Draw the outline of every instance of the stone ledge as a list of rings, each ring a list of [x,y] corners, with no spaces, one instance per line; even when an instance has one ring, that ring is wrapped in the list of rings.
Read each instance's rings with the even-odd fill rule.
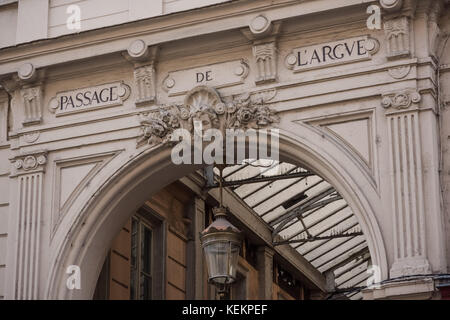
[[[435,289],[434,280],[428,276],[427,278],[407,280],[386,283],[375,287],[362,290],[363,298],[365,300],[377,300],[381,299],[400,300],[421,300],[432,299],[435,293]]]

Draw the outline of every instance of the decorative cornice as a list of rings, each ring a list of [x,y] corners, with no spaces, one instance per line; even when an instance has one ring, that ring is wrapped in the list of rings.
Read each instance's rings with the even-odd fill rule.
[[[264,104],[274,98],[276,90],[265,91],[254,94],[244,94],[231,97],[223,101],[215,89],[205,86],[199,86],[190,91],[185,98],[184,103],[177,103],[165,106],[161,106],[155,111],[148,113],[144,113],[140,115],[140,122],[142,131],[137,141],[138,146],[145,144],[153,146],[155,145],[169,143],[171,140],[171,135],[175,129],[185,129],[192,134],[195,130],[194,126],[196,121],[202,122],[202,130],[213,129],[217,129],[224,133],[226,129],[246,129],[251,128],[256,129],[269,126],[279,121],[275,111]]]

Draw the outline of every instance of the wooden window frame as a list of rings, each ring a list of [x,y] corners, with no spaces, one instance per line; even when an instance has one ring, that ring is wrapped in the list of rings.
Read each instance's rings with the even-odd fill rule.
[[[146,205],[142,205],[133,216],[132,219],[136,218],[139,220],[150,229],[152,230],[151,255],[152,253],[151,264],[152,293],[151,298],[152,299],[160,300],[165,299],[166,266],[167,250],[167,225],[165,219],[152,209]]]

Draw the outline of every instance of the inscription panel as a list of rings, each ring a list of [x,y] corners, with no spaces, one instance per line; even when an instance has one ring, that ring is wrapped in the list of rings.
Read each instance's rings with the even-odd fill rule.
[[[180,70],[170,72],[163,81],[163,88],[168,92],[169,96],[173,96],[185,94],[197,85],[206,85],[211,87],[220,88],[239,84],[243,83],[248,74],[248,64],[243,60],[234,60],[236,61],[231,61],[204,66]]]
[[[375,53],[379,48],[379,44],[377,40],[364,36],[362,37],[356,37],[348,39],[310,46],[295,48],[292,51],[286,58],[285,63],[287,67],[295,72],[299,72],[333,65],[372,59],[371,55]]]
[[[96,86],[90,87],[57,93],[56,97],[50,101],[49,109],[57,115],[57,116],[92,110],[100,108],[121,105],[128,97],[130,93],[130,87],[122,82],[115,82]]]

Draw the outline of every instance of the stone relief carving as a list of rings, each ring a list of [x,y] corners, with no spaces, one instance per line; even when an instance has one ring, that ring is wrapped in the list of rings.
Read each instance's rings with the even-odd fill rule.
[[[155,70],[153,65],[139,67],[134,70],[134,75],[136,87],[136,105],[148,102],[154,102],[156,93],[155,80]]]
[[[381,104],[384,108],[393,108],[398,110],[403,109],[407,109],[414,103],[419,103],[421,99],[420,95],[417,91],[413,90],[405,90],[405,91],[383,95],[382,99]]]
[[[277,55],[276,44],[275,42],[270,42],[253,46],[253,55],[254,55],[257,68],[257,75],[255,80],[257,84],[268,82],[276,80],[277,73],[276,66]]]
[[[153,46],[149,47],[144,40],[138,39],[130,43],[127,49],[123,54],[126,60],[130,61],[134,67],[134,80],[136,88],[136,107],[147,103],[153,103],[156,99],[156,91],[155,68],[156,61],[159,51],[159,46]]]
[[[24,125],[38,123],[42,120],[42,95],[41,86],[36,86],[34,87],[25,88],[21,90],[21,96],[23,100],[25,111],[25,118],[23,122]]]
[[[387,55],[389,59],[405,57],[410,55],[410,42],[409,19],[405,16],[400,17],[385,21],[384,25],[385,35],[387,43]]]
[[[35,142],[39,139],[40,135],[40,133],[39,131],[35,131],[35,132],[28,133],[23,135],[25,142],[30,144]]]
[[[37,154],[29,155],[20,157],[15,160],[13,164],[15,169],[19,172],[21,170],[25,171],[23,172],[32,171],[38,169],[42,169],[43,167],[47,162],[47,157],[46,153],[39,153]]]
[[[402,79],[406,77],[409,73],[411,69],[411,66],[407,65],[409,66],[401,66],[392,68],[388,70],[389,75],[393,78],[396,79]]]
[[[178,103],[170,105],[162,106],[155,111],[140,115],[140,122],[142,131],[137,141],[138,147],[144,144],[153,145],[169,143],[171,139],[171,135],[175,129],[182,128],[187,130],[192,133],[195,129],[195,122],[201,122],[203,131],[212,128],[221,130],[223,133],[227,129],[232,129],[263,128],[279,121],[275,111],[265,104],[276,96],[275,90],[253,94],[248,93],[229,97],[223,101],[215,89],[205,86],[199,86],[190,91],[182,104]]]
[[[248,28],[241,29],[242,34],[253,43],[253,54],[256,67],[256,72],[255,83],[260,84],[275,81],[277,76],[277,37],[281,29],[281,22],[272,22],[270,19],[263,15],[258,15],[251,20]]]

